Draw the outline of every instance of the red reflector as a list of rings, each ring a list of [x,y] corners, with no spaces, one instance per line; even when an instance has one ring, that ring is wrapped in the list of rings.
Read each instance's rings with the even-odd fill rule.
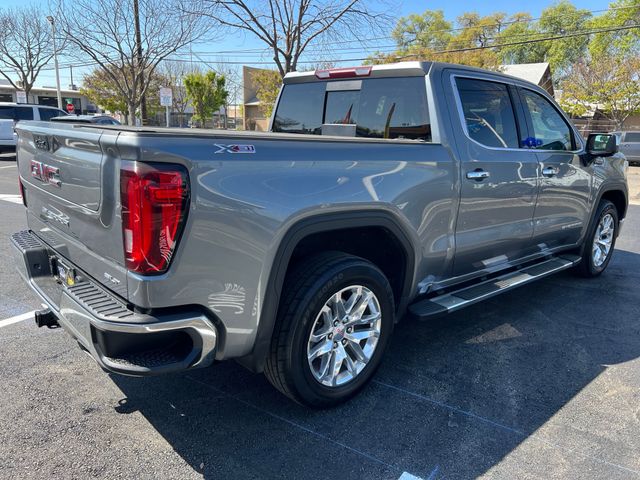
[[[120,174],[123,240],[126,268],[132,271],[143,274],[152,274],[163,273],[168,268],[185,220],[189,194],[187,172],[182,166],[170,164],[151,164],[123,161]]]
[[[320,79],[347,78],[366,76],[370,75],[372,67],[370,66],[362,66],[360,67],[350,67],[344,68],[326,69],[316,70],[315,73],[316,77]]]

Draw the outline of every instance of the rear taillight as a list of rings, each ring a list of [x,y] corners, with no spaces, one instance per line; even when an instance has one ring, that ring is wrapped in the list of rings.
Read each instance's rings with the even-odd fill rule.
[[[159,274],[167,270],[184,225],[189,197],[189,188],[187,172],[182,166],[171,164],[151,164],[123,161],[120,174],[123,241],[126,267],[131,271],[142,274]]]

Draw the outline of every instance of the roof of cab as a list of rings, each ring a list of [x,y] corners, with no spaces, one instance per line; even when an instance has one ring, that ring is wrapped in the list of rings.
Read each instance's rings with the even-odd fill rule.
[[[498,71],[493,71],[465,65],[453,64],[442,62],[414,61],[401,62],[377,65],[370,66],[371,70],[369,75],[363,76],[354,75],[351,79],[377,78],[386,77],[417,76],[425,75],[441,71],[448,68],[465,71],[478,74],[488,74],[508,79],[510,82],[531,85],[539,89],[539,87],[527,80]],[[322,81],[345,80],[344,77],[334,79],[330,78],[321,79],[316,76],[317,71],[291,72],[286,75],[283,80],[283,84],[299,83],[315,81]],[[356,68],[358,67],[347,67],[343,69]],[[341,66],[335,70],[342,70]]]

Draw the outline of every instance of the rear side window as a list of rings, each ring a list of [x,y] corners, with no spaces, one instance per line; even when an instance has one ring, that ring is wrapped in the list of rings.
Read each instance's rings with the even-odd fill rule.
[[[66,113],[60,110],[55,109],[39,108],[39,113],[41,122],[42,121],[48,121],[52,118],[55,117],[64,116],[68,115]]]
[[[464,119],[469,137],[479,143],[488,147],[507,148],[519,148],[518,134],[513,107],[507,85],[500,83],[476,79],[458,78],[456,83],[463,111]]]
[[[31,107],[15,107],[15,119],[16,121],[23,120],[32,120],[34,119],[33,112],[33,108]]]
[[[431,129],[429,121],[425,79],[421,77],[367,79],[344,82],[345,89],[341,90],[341,82],[334,82],[328,90],[329,82],[316,82],[285,85],[274,120],[273,131],[280,132],[322,134],[322,125],[354,125],[356,137],[396,139],[409,139],[431,141]]]
[[[625,135],[625,142],[629,142],[640,143],[640,132],[627,132]]]
[[[0,119],[5,119],[14,120],[15,114],[15,109],[12,107],[4,106],[0,106]]]
[[[521,89],[521,95],[525,109],[529,116],[533,131],[534,140],[530,146],[537,149],[564,151],[574,150],[572,130],[554,106],[545,98],[539,94],[529,90]]]
[[[322,126],[325,90],[325,82],[315,82],[313,83],[290,84],[285,86],[279,102],[276,114],[274,121],[273,130],[277,132],[282,132],[306,134],[315,134],[320,135]]]

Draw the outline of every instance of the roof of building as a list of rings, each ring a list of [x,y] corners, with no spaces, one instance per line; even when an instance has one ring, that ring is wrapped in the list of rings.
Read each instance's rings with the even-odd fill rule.
[[[526,80],[540,86],[544,79],[545,74],[550,71],[549,63],[544,62],[542,63],[534,63],[520,64],[502,65],[501,68],[502,73]]]

